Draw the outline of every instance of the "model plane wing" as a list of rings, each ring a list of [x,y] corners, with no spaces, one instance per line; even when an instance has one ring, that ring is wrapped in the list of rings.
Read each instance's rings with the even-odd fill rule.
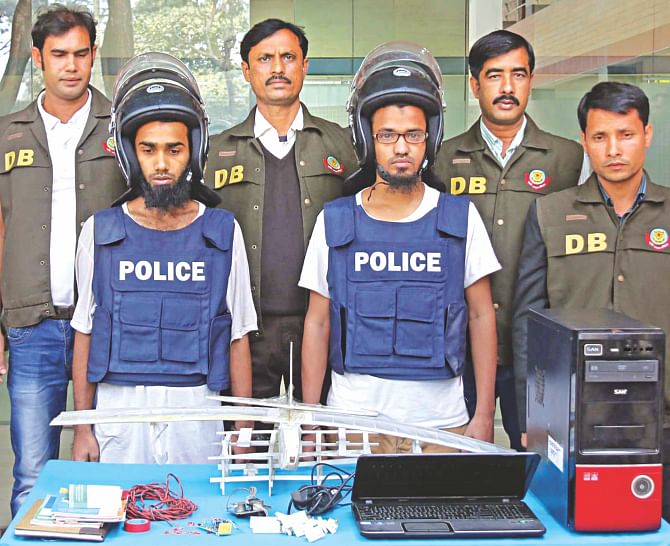
[[[193,408],[168,407],[160,408],[119,408],[67,411],[61,413],[50,422],[51,426],[71,426],[83,424],[132,423],[145,423],[191,421],[225,420],[229,421],[242,420],[255,420],[272,423],[280,423],[286,421],[285,417],[281,416],[279,410],[274,408],[259,408],[240,406],[204,407]]]
[[[294,402],[290,403],[286,397],[266,398],[262,399],[228,396],[208,396],[207,398],[223,402],[234,404],[248,405],[260,407],[269,407],[302,411],[310,411],[352,415],[356,415],[373,417],[380,414],[376,411],[361,409],[350,410],[325,406],[318,404],[310,404],[299,402]]]

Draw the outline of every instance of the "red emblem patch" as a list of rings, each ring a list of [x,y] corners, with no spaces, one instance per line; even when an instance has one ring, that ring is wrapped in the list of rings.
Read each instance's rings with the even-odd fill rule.
[[[105,151],[113,155],[115,155],[115,140],[113,136],[110,136],[107,140],[102,143],[102,146]]]
[[[539,190],[544,188],[548,186],[551,180],[551,177],[546,175],[544,171],[540,169],[534,169],[524,175],[525,179],[525,183],[533,190]]]
[[[337,174],[342,174],[344,171],[344,166],[333,156],[329,156],[323,160],[324,166],[334,173]]]

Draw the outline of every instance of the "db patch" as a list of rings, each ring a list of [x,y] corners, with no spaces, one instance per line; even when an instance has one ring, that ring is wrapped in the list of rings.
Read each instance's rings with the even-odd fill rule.
[[[104,150],[109,153],[113,155],[115,155],[115,138],[111,135],[102,145]]]
[[[548,186],[551,180],[551,177],[546,175],[544,171],[540,169],[534,169],[529,172],[525,174],[525,182],[531,189],[535,190],[539,190],[544,188]]]
[[[645,235],[645,239],[648,245],[655,250],[663,250],[670,246],[668,231],[662,228],[654,228]]]
[[[337,174],[342,174],[344,171],[344,166],[333,156],[329,156],[323,160],[324,166],[334,173]]]

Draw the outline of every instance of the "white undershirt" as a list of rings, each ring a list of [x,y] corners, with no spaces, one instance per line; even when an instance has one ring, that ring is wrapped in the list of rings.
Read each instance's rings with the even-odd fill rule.
[[[88,90],[88,100],[66,123],[62,123],[58,118],[45,111],[43,106],[44,92],[40,94],[37,101],[38,109],[44,124],[52,166],[52,191],[50,245],[50,282],[53,305],[66,307],[74,304],[74,267],[76,247],[76,217],[75,164],[76,150],[84,130],[91,109],[91,94]]]
[[[280,141],[278,132],[261,113],[258,107],[256,110],[254,124],[254,135],[270,153],[279,159],[281,159],[289,153],[295,142],[297,131],[302,130],[304,125],[303,110],[301,105],[297,114],[287,132],[285,141]]]
[[[373,410],[401,422],[423,426],[449,428],[461,426],[469,421],[464,401],[461,378],[422,381],[385,379],[363,374],[349,373],[339,374],[331,372],[332,382],[327,405],[344,408],[363,408]],[[482,220],[474,205],[470,204],[466,245],[464,288],[501,268],[492,247]],[[308,248],[299,283],[301,287],[317,292],[325,297],[329,297],[327,277],[329,252],[326,241],[324,220],[322,211],[317,219]],[[397,222],[409,222],[418,220],[437,206],[440,192],[426,185],[422,201],[414,212]],[[357,206],[361,206],[361,192],[356,197]]]
[[[235,219],[232,253],[232,260],[226,296],[226,302],[232,318],[231,341],[239,339],[248,333],[257,329],[257,318],[250,287],[250,277],[243,237],[239,225]],[[92,320],[95,309],[95,303],[92,287],[94,264],[94,219],[92,215],[85,223],[82,229],[77,250],[76,268],[77,284],[79,295],[71,324],[74,329],[86,334],[90,334],[92,329]],[[199,210],[196,218],[201,217],[205,210],[205,206],[199,202]],[[122,205],[124,213],[132,219],[128,211],[126,202]]]

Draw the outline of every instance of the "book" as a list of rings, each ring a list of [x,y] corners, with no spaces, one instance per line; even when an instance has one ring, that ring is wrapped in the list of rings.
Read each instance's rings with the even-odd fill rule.
[[[73,501],[73,485],[67,493],[62,492],[56,495],[47,495],[37,515],[35,520],[46,520],[88,522],[115,522],[124,521],[127,502],[121,498],[121,488],[115,487],[109,490],[103,495],[99,495],[94,502],[87,502],[80,497]],[[105,486],[88,486],[92,487],[107,487]]]
[[[104,539],[109,529],[109,525],[104,525],[103,527],[91,526],[84,522],[78,526],[69,525],[65,526],[38,524],[33,523],[44,502],[44,498],[35,502],[17,524],[14,531],[16,536],[48,538],[57,538],[71,540],[76,540],[102,542]]]

